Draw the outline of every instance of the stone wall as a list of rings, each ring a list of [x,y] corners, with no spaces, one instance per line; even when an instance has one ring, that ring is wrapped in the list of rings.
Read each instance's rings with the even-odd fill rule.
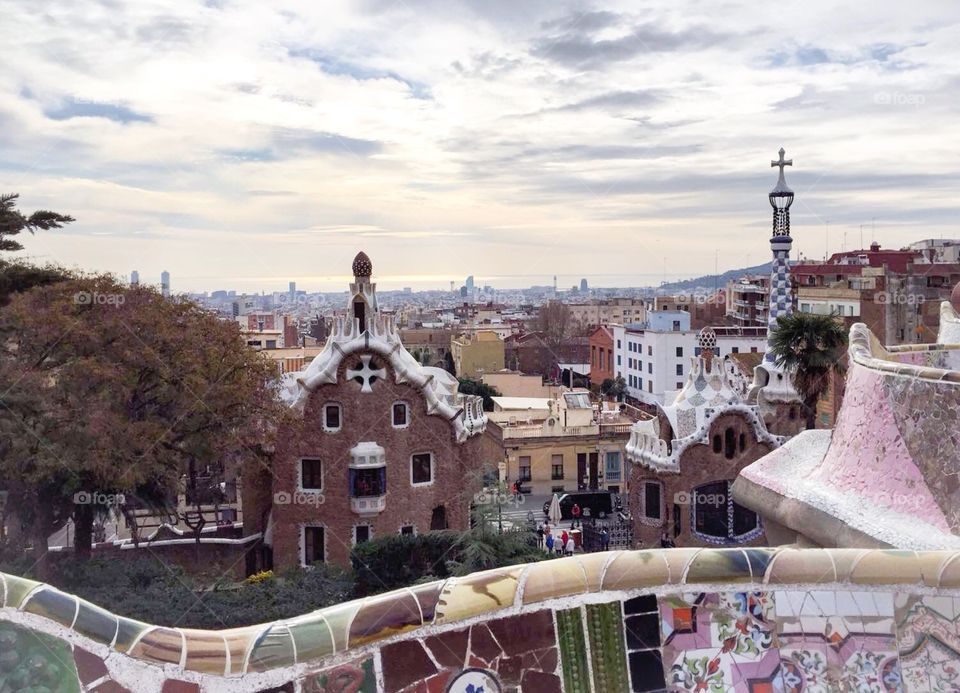
[[[584,692],[686,690],[719,691],[917,691],[960,690],[960,552],[790,549],[675,549],[591,554],[502,569],[422,585],[329,608],[287,621],[219,632],[157,627],[124,619],[47,586],[0,573],[0,684],[6,690],[93,691],[189,693],[220,691],[354,692],[399,691],[472,693],[497,691]]]

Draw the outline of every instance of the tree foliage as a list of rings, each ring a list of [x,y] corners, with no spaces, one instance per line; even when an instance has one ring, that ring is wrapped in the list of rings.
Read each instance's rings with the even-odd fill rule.
[[[468,395],[480,395],[483,399],[483,405],[484,411],[492,411],[494,407],[493,397],[501,396],[501,393],[494,387],[483,382],[468,378],[459,378],[459,392]]]
[[[60,228],[64,225],[75,221],[73,217],[46,210],[38,210],[29,215],[25,215],[16,208],[19,194],[5,194],[0,196],[0,251],[17,251],[23,248],[21,244],[12,238],[25,230],[32,234],[37,230],[45,230]]]
[[[86,562],[67,559],[55,563],[49,578],[52,584],[120,615],[156,625],[220,630],[291,618],[352,599],[354,586],[352,576],[348,570],[322,564],[306,569],[294,569],[282,574],[240,585],[202,585],[176,565],[165,564],[152,556],[130,559],[96,557]]]
[[[793,371],[794,387],[804,400],[808,429],[814,428],[816,401],[829,386],[831,373],[842,374],[844,370],[843,358],[847,344],[847,330],[834,316],[799,312],[777,317],[777,328],[771,337],[771,349],[778,365],[788,371]]]
[[[3,311],[0,333],[0,474],[21,527],[31,527],[38,557],[44,553],[47,537],[71,516],[77,523],[75,548],[82,555],[89,551],[94,505],[74,503],[74,494],[121,494],[164,506],[174,497],[187,471],[211,463],[238,464],[246,459],[260,459],[283,411],[275,395],[275,369],[264,357],[243,345],[236,323],[221,320],[187,300],[165,299],[149,287],[122,287],[108,276],[72,279],[17,294]]]
[[[607,378],[602,381],[600,388],[601,394],[615,397],[620,401],[627,392],[627,387],[625,379],[621,376],[616,377],[618,378]]]

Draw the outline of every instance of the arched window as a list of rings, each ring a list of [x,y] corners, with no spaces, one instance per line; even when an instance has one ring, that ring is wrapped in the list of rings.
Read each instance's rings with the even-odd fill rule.
[[[693,533],[706,541],[716,544],[733,544],[747,542],[759,536],[762,531],[762,524],[757,514],[735,502],[730,491],[733,481],[715,481],[693,488],[691,499],[691,512]]]
[[[361,331],[365,330],[365,311],[366,303],[361,299],[354,300],[354,315],[359,321],[360,329]]]
[[[713,451],[716,453],[720,453],[722,448],[722,442],[721,437],[718,433],[713,436]]]

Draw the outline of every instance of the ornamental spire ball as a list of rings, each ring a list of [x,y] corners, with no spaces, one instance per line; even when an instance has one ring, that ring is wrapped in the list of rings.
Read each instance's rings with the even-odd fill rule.
[[[362,251],[356,255],[353,261],[352,268],[354,276],[368,278],[372,275],[372,264],[368,256]]]

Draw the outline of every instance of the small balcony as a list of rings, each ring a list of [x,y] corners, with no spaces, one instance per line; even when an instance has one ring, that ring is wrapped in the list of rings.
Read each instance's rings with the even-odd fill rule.
[[[369,496],[351,497],[350,501],[351,505],[351,511],[359,515],[375,515],[383,512],[386,507],[386,495]]]

